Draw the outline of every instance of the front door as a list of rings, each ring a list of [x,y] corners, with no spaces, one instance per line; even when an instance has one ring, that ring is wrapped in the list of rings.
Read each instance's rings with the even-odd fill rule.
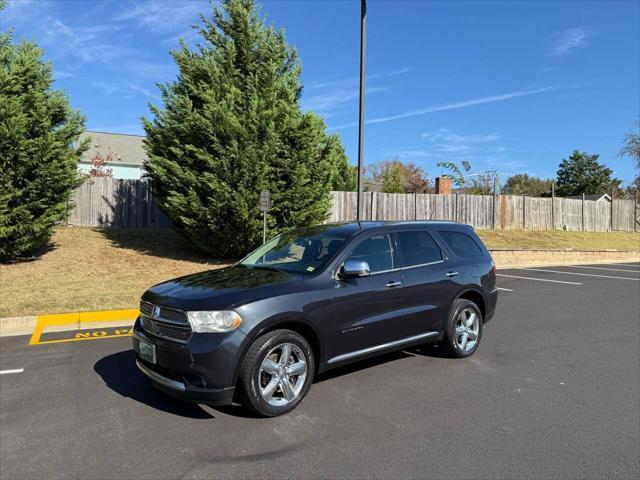
[[[397,269],[397,259],[392,238],[387,234],[378,234],[366,238],[354,246],[347,259],[364,260],[370,265],[370,276],[338,280],[334,292],[335,324],[335,356],[353,352],[401,338],[402,332],[394,327],[394,323],[402,313],[404,306],[402,291],[403,276],[401,270]]]

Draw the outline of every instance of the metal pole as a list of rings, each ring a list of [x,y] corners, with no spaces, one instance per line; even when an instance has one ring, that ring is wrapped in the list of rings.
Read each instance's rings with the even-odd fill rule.
[[[266,213],[267,212],[263,211],[263,244],[267,243],[266,242]]]
[[[363,176],[364,172],[363,163],[363,146],[365,100],[364,96],[365,90],[365,68],[366,46],[366,0],[361,0],[361,21],[360,50],[360,74],[359,97],[359,122],[358,145],[358,171],[357,194],[357,221],[363,220]]]

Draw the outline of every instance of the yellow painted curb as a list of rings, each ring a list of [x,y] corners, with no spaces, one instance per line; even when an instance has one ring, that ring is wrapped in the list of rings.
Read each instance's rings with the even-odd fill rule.
[[[49,327],[53,327],[75,325],[68,330],[75,330],[83,328],[91,328],[91,323],[116,321],[120,322],[128,320],[135,320],[139,314],[139,309],[124,309],[122,310],[116,310],[68,313],[37,316],[36,326],[30,339],[29,345],[33,345],[47,343],[58,343],[60,340],[45,341],[41,341],[40,338],[45,328]],[[103,337],[91,337],[88,339],[99,338]]]

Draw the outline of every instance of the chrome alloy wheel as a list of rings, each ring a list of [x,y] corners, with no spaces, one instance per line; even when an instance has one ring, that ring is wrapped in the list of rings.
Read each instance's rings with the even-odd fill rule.
[[[307,364],[303,352],[297,345],[290,343],[283,343],[271,349],[262,362],[258,373],[259,389],[262,397],[269,405],[280,407],[287,405],[298,397],[304,386],[307,375]]]
[[[475,311],[471,308],[465,308],[460,311],[456,320],[455,335],[455,342],[457,347],[464,352],[469,352],[474,349],[478,341],[480,326],[480,320]]]

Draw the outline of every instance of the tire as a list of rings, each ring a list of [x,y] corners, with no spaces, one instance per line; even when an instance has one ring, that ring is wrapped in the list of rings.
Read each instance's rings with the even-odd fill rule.
[[[296,332],[289,330],[281,329],[264,334],[254,341],[243,359],[240,376],[243,402],[245,406],[261,416],[272,417],[286,414],[295,408],[306,395],[312,383],[315,371],[315,364],[313,352],[305,338]],[[289,353],[285,361],[283,355],[287,353],[287,347]]]
[[[477,349],[480,343],[482,337],[483,327],[483,318],[480,309],[473,301],[465,299],[457,299],[453,304],[447,322],[445,336],[443,343],[446,347],[450,355],[455,358],[465,358],[471,356]]]

